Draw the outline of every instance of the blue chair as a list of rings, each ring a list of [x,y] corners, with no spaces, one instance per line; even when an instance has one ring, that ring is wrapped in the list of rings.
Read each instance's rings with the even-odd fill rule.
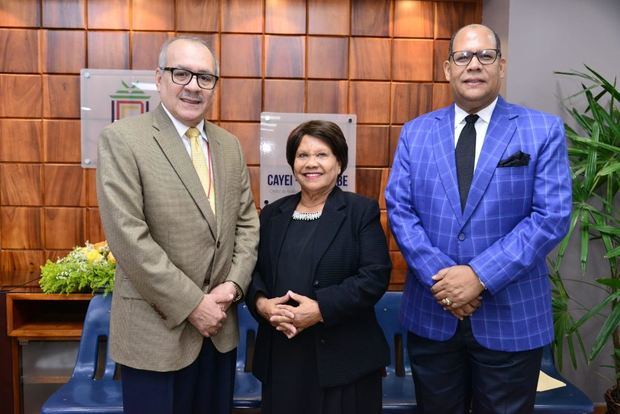
[[[115,378],[116,364],[110,357],[107,348],[107,342],[109,330],[111,295],[106,296],[96,295],[90,301],[85,320],[76,363],[70,380],[58,390],[46,401],[41,410],[42,414],[86,413],[107,414],[118,414],[123,413],[121,382]]]
[[[407,331],[400,326],[399,316],[402,292],[387,292],[375,306],[377,318],[389,343],[392,360],[390,366],[386,367],[386,374],[383,380],[383,413],[417,413],[417,407],[410,365],[406,348]],[[544,349],[541,370],[550,376],[566,383],[565,387],[537,393],[535,404],[535,413],[556,414],[589,414],[593,412],[593,404],[585,394],[559,374],[554,363],[551,347],[547,345]]]
[[[261,383],[255,378],[251,372],[251,366],[254,349],[254,342],[256,335],[258,325],[245,304],[240,304],[237,309],[238,313],[240,339],[237,350],[237,357],[233,406],[240,409],[247,408],[256,408],[260,407],[261,401]]]

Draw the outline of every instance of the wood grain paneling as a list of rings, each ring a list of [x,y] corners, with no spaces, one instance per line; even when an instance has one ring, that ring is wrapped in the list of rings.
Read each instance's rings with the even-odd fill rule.
[[[387,167],[389,158],[388,152],[389,150],[389,126],[362,125],[357,127],[356,142],[356,167]]]
[[[2,228],[1,241],[1,245],[3,249],[39,249],[43,247],[42,239],[41,212],[41,208],[23,207],[8,207],[4,206],[1,211],[1,224]]]
[[[85,239],[91,242],[95,243],[101,241],[106,240],[105,234],[103,228],[100,218],[99,209],[95,208],[88,208],[86,211],[86,221],[87,219]]]
[[[49,164],[44,166],[44,202],[46,206],[86,206],[86,196],[84,174],[84,170],[78,165],[59,165]]]
[[[174,21],[175,11],[174,2],[167,0],[132,0],[132,30],[152,30],[165,31],[174,30]]]
[[[80,88],[79,75],[43,75],[43,116],[47,118],[80,118]]]
[[[81,163],[80,121],[76,120],[43,120],[43,139],[45,159],[46,162],[52,162],[61,163],[65,162],[72,163]]]
[[[221,60],[220,71],[222,76],[233,76],[260,77],[262,74],[262,36],[249,34],[222,34],[221,39],[222,44],[221,51]]]
[[[85,242],[85,234],[84,230],[85,224],[85,209],[77,208],[60,207],[58,208],[44,208],[44,245],[46,249],[71,249]]]
[[[237,120],[256,121],[260,120],[261,105],[262,87],[261,80],[257,79],[222,79],[220,84],[221,98],[221,120]]]
[[[395,39],[393,42],[393,53],[392,76],[392,80],[421,81],[432,81],[433,77],[433,40],[419,40]]]
[[[389,107],[390,105],[390,86],[389,82],[351,82],[349,96],[349,109],[352,113],[356,113],[358,123],[371,123],[375,124],[384,123],[389,123],[390,113]]]
[[[86,33],[83,31],[73,30],[69,31],[65,30],[42,30],[42,69],[44,73],[79,73],[81,69],[85,67],[86,61]],[[66,52],[71,49],[71,53]]]
[[[435,38],[440,38],[449,39],[454,32],[465,25],[479,22],[479,18],[481,12],[478,8],[480,3],[450,2],[435,2]]]
[[[86,202],[87,206],[96,207],[98,206],[98,203],[96,189],[96,169],[85,169],[86,193]]]
[[[449,105],[453,103],[452,94],[450,84],[446,83],[433,83],[433,92],[432,109],[435,110]]]
[[[348,75],[348,38],[344,37],[307,37],[308,47],[308,78],[346,79]]]
[[[160,50],[162,45],[172,34],[165,32],[133,32],[132,35],[131,62],[131,69],[138,69],[155,70],[158,65],[158,59]]]
[[[2,284],[6,286],[20,286],[37,278],[40,272],[40,265],[45,262],[44,252],[37,250],[29,251],[25,250],[4,250],[0,252],[0,271],[3,275]]]
[[[115,29],[126,30],[130,28],[129,20],[130,12],[130,0],[88,0],[87,4],[88,16],[88,29]]]
[[[220,5],[219,0],[176,0],[176,30],[180,31],[197,32],[217,32],[219,29],[219,21]]]
[[[401,37],[433,38],[434,32],[434,7],[433,2],[429,1],[401,0],[396,0],[394,8],[394,37]]]
[[[43,192],[41,174],[41,165],[35,164],[0,164],[0,203],[3,207],[11,205],[18,206],[38,206],[42,204],[42,196]]]
[[[36,27],[40,26],[40,4],[39,0],[2,0],[2,7],[0,7],[0,26],[9,27]]]
[[[266,0],[265,21],[265,33],[288,34],[302,34],[306,32],[306,0]]]
[[[312,113],[348,113],[347,107],[348,101],[348,81],[317,81],[309,80],[307,84],[307,112]]]
[[[41,120],[0,119],[0,162],[40,162],[42,159],[42,145]]]
[[[259,145],[260,141],[260,124],[258,123],[221,122],[220,126],[230,132],[238,138],[243,150],[245,160],[248,165],[259,165],[260,163]]]
[[[0,74],[0,106],[0,117],[14,117],[37,118],[41,117],[42,111],[42,101],[41,97],[42,83],[40,75],[10,75]]]
[[[305,62],[305,38],[301,36],[265,36],[265,57],[266,77],[300,78],[304,76]]]
[[[407,272],[407,267],[406,262],[404,258],[400,252],[396,251],[391,251],[390,256],[393,266],[391,275],[390,284],[394,284],[401,285],[405,283]]]
[[[46,0],[42,2],[42,23],[43,27],[68,28],[85,28],[85,0]]]
[[[357,79],[389,80],[390,76],[390,68],[391,64],[390,47],[391,40],[386,38],[351,38],[350,51],[350,79]]]
[[[88,34],[88,50],[87,63],[89,68],[114,69],[129,69],[129,32],[94,32],[90,31]]]
[[[33,73],[39,71],[39,51],[38,30],[18,29],[0,29],[0,72]]]
[[[230,0],[222,2],[222,32],[259,33],[263,30],[263,0]]]
[[[351,33],[355,36],[389,36],[390,32],[390,22],[391,4],[390,0],[352,0],[351,23]]]
[[[390,126],[390,138],[389,161],[389,166],[391,167],[393,163],[395,154],[399,139],[402,128],[402,126],[398,125],[394,126]]]
[[[265,80],[264,87],[265,89],[263,111],[272,112],[304,112],[304,92],[305,86],[303,80]]]
[[[433,88],[433,84],[407,83],[392,83],[392,103],[391,120],[393,124],[402,124],[420,115],[430,111],[432,107]]]
[[[357,193],[373,199],[379,201],[382,196],[381,191],[382,169],[378,168],[356,168],[356,191]]]
[[[447,60],[448,56],[449,48],[449,40],[435,40],[433,48],[433,80],[436,82],[445,82],[446,80],[443,68],[443,63]]]
[[[350,35],[350,0],[307,0],[308,14],[308,34],[335,35]]]

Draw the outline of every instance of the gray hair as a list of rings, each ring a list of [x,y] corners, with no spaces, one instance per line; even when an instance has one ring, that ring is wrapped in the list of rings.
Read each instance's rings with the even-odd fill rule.
[[[180,40],[185,40],[197,43],[203,46],[208,50],[212,57],[214,64],[215,75],[219,77],[219,65],[217,60],[214,54],[211,50],[208,44],[205,40],[198,37],[192,36],[179,36],[177,37],[169,38],[162,44],[158,59],[158,67],[162,69],[167,66],[167,51],[169,46],[174,42]]]

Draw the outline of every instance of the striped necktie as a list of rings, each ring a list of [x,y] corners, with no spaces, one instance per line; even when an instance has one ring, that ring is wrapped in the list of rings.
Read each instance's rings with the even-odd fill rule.
[[[215,190],[212,179],[212,175],[210,170],[210,166],[200,145],[200,131],[196,128],[192,127],[187,130],[186,135],[189,139],[191,148],[191,157],[193,165],[198,175],[204,190],[208,198],[210,206],[215,215]]]

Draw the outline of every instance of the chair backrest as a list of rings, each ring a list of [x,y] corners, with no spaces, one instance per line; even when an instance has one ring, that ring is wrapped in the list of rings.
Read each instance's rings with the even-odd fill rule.
[[[110,358],[109,353],[108,341],[110,320],[110,314],[112,295],[95,295],[90,301],[84,322],[83,327],[76,364],[73,371],[72,377],[87,378],[94,379],[99,376],[106,379],[113,379],[116,368],[116,363]]]
[[[400,323],[400,309],[402,292],[386,292],[375,306],[375,312],[379,323],[384,333],[390,347],[391,361],[390,366],[386,367],[387,372],[391,371],[398,376],[404,376],[410,374],[411,370],[406,349],[407,332],[402,327]]]
[[[239,333],[240,337],[237,349],[237,362],[236,367],[237,371],[250,372],[253,357],[254,345],[258,324],[249,311],[246,304],[244,303],[238,305],[237,309],[239,325]]]

